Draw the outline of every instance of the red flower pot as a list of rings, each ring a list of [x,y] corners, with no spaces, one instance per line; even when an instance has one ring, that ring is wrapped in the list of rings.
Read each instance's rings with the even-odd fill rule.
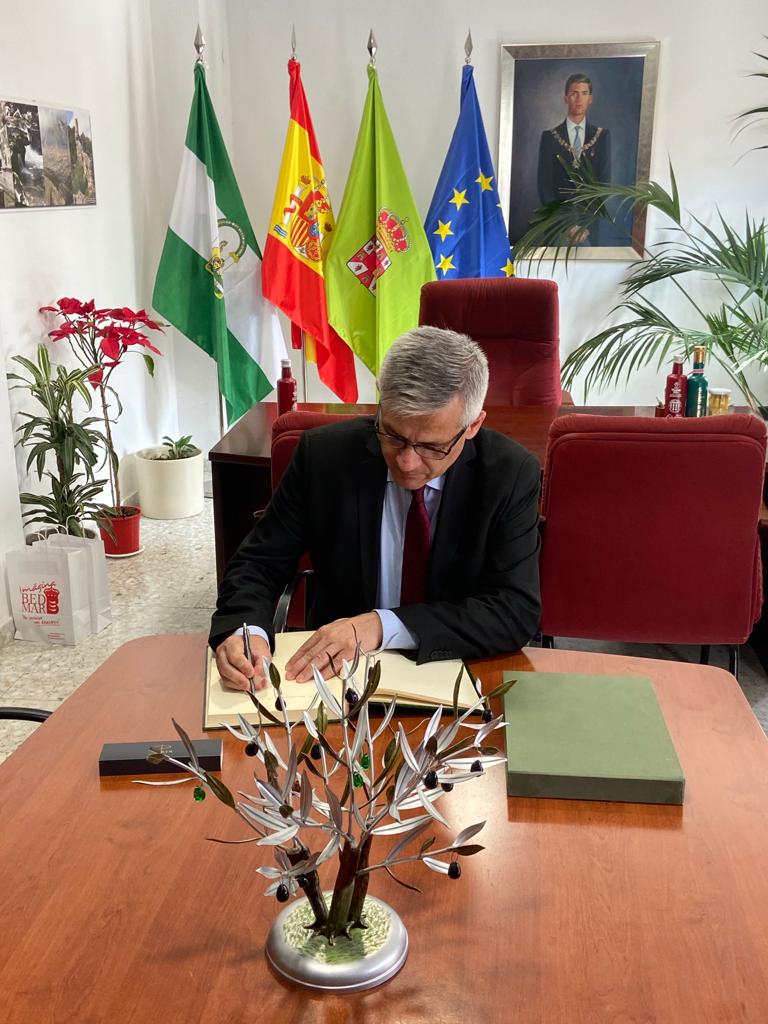
[[[123,505],[120,510],[125,514],[109,519],[115,537],[114,541],[104,529],[99,529],[105,548],[105,555],[113,557],[125,556],[138,553],[141,549],[140,538],[141,509],[137,506]]]

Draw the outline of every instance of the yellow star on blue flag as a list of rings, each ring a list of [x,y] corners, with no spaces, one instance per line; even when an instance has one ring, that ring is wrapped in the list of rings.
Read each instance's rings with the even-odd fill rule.
[[[436,269],[445,277],[504,277],[513,274],[511,252],[500,204],[493,167],[473,78],[473,66],[464,65],[462,75],[460,113],[425,223],[425,231],[434,257]]]

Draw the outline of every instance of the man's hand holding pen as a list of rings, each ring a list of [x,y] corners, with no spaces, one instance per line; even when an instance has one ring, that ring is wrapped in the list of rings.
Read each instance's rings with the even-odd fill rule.
[[[269,644],[259,635],[250,635],[244,625],[243,630],[231,635],[216,648],[215,654],[218,671],[225,686],[230,689],[249,691],[251,687],[255,690],[262,690],[267,684],[263,666],[263,658],[272,659]]]

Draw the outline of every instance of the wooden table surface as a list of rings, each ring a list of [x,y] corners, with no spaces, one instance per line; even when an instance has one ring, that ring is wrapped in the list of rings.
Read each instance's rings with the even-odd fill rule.
[[[159,635],[126,643],[0,768],[0,1021],[4,1024],[63,1022],[70,1024],[163,1024],[268,1020],[288,1024],[424,1024],[582,1024],[588,1022],[699,1024],[768,1020],[768,744],[734,679],[720,668],[538,649],[481,664],[485,684],[494,684],[503,668],[644,674],[652,677],[687,779],[685,807],[506,798],[503,767],[455,791],[440,806],[457,827],[485,817],[486,852],[464,861],[462,878],[454,882],[414,864],[403,868],[403,877],[424,887],[420,897],[377,875],[371,891],[392,903],[406,923],[412,945],[403,970],[383,988],[345,997],[307,992],[279,981],[266,966],[262,944],[279,905],[261,895],[266,883],[253,870],[270,857],[262,849],[206,843],[205,836],[242,837],[240,821],[212,797],[195,804],[190,785],[152,789],[123,779],[99,781],[97,763],[102,742],[171,739],[171,714],[199,737],[204,638]],[[253,763],[227,734],[223,777],[234,790],[246,786]]]

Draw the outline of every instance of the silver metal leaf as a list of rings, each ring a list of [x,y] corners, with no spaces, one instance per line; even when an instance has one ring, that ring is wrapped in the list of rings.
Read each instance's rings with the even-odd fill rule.
[[[423,822],[430,822],[432,819],[430,814],[426,814],[411,818],[404,821],[398,822],[392,822],[385,825],[376,826],[373,830],[373,834],[378,835],[393,835],[402,833]]]
[[[500,727],[500,726],[505,724],[503,720],[503,715],[501,715],[489,722],[484,724],[482,728],[478,731],[473,744],[477,747],[481,746],[489,734]]]
[[[287,854],[282,849],[275,849],[275,858],[282,867],[284,871],[290,870],[291,864]]]
[[[318,739],[318,734],[315,723],[311,716],[306,710],[303,713],[303,721],[308,733],[315,739]]]
[[[329,859],[337,852],[341,841],[341,836],[336,832],[318,857],[316,862],[317,866]]]
[[[252,738],[249,734],[245,734],[241,731],[226,723],[224,723],[225,728],[237,739],[241,741],[246,741],[246,742]]]
[[[408,742],[402,723],[398,723],[398,733],[400,741],[400,748],[406,762],[412,771],[416,774],[420,774],[420,766],[418,761],[412,751]]]
[[[285,779],[282,791],[283,802],[291,802],[291,794],[294,780],[296,776],[297,768],[297,751],[294,743],[291,741],[288,757]]]
[[[343,713],[340,705],[317,667],[313,663],[312,668],[315,685],[320,695],[326,706],[333,715],[338,718],[343,718]]]
[[[302,772],[301,777],[300,811],[300,815],[303,820],[308,820],[312,807],[312,787],[306,772]]]
[[[435,820],[448,827],[449,824],[445,817],[434,807],[431,800],[427,799],[423,791],[419,789],[418,794],[419,800],[421,804]]]
[[[442,706],[438,706],[431,718],[424,733],[424,743],[433,735],[437,732],[441,718],[443,709]]]
[[[282,873],[279,869],[268,865],[256,868],[256,872],[266,878],[279,878]]]
[[[280,831],[265,836],[259,840],[257,845],[280,845],[289,841],[296,835],[299,830],[299,824],[294,824],[289,827]]]
[[[357,719],[357,724],[354,742],[351,754],[353,761],[358,761],[362,750],[363,745],[367,737],[369,720],[367,702],[363,707]]]
[[[422,862],[433,871],[447,875],[449,870],[449,863],[444,862],[432,857],[426,856],[422,858]]]
[[[264,896],[270,896],[274,895],[277,891],[281,883],[280,881],[276,881],[271,884],[264,892]]]
[[[274,806],[281,807],[283,802],[280,793],[276,790],[268,783],[260,779],[255,779],[258,788],[267,801]]]
[[[374,741],[386,730],[393,716],[396,709],[396,703],[394,698],[393,698],[379,726],[373,734],[372,739]]]
[[[430,822],[426,821],[412,827],[388,852],[385,859],[385,863],[391,863],[404,850],[406,846],[424,832],[430,826]]]
[[[330,813],[330,817],[332,822],[338,831],[343,832],[343,812],[338,797],[326,786],[325,791],[326,799],[328,803]]]
[[[486,823],[484,820],[482,822],[469,826],[460,832],[453,841],[452,847],[457,847],[462,845],[482,830]]]
[[[271,738],[268,730],[263,730],[262,734],[262,738],[265,748],[275,757],[280,768],[284,769],[286,768],[286,764]]]

